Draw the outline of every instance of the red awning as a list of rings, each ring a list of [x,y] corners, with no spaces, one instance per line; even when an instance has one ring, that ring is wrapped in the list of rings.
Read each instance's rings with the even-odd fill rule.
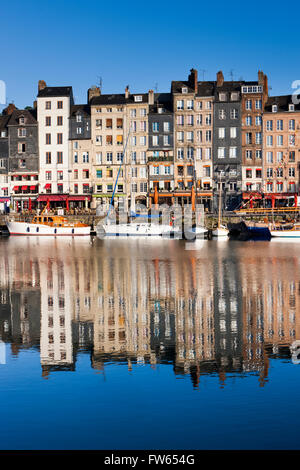
[[[3,187],[2,190],[7,190],[8,188],[7,187]]]
[[[36,190],[36,186],[30,186],[30,190]]]
[[[78,195],[74,195],[76,196],[69,196],[68,200],[71,201],[85,201],[86,199],[91,200],[91,196],[89,195],[84,196]]]
[[[21,189],[23,190],[27,190],[28,186],[22,186]]]
[[[47,183],[48,184],[45,184],[44,188],[46,189],[50,189],[51,188],[51,184]]]
[[[19,187],[21,186],[14,186],[13,189],[15,191],[19,190]]]
[[[64,201],[69,197],[66,195],[58,195],[48,194],[46,195],[39,195],[37,199],[38,202],[47,202],[48,200],[51,201]]]

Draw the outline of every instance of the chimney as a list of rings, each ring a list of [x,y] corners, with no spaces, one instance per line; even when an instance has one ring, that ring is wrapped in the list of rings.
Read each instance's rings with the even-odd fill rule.
[[[197,94],[198,82],[198,74],[197,70],[192,68],[190,71],[190,74],[188,78],[189,85]]]
[[[258,83],[259,85],[263,85],[264,79],[264,74],[263,72],[259,70],[258,73]]]
[[[217,74],[217,87],[219,87],[223,86],[224,81],[224,77],[222,71],[219,71]]]
[[[150,105],[154,105],[154,92],[153,90],[149,90],[148,93],[148,104]]]
[[[13,103],[10,103],[7,108],[6,107],[3,111],[3,114],[7,115],[11,115],[17,108],[16,107]]]
[[[130,95],[129,90],[129,85],[127,85],[125,89],[125,98],[128,99],[129,97],[129,93]]]
[[[41,80],[39,80],[38,85],[38,92],[42,90],[47,86],[45,81]]]
[[[99,87],[93,86],[92,87],[88,89],[87,95],[87,99],[88,105],[92,99],[93,98],[101,95],[101,89]]]

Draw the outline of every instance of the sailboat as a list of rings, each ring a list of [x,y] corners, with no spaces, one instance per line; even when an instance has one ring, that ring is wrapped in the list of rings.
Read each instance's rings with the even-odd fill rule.
[[[130,185],[131,190],[130,205],[130,223],[117,223],[109,218],[120,173],[123,162],[124,156],[126,154],[126,150],[131,129],[129,129],[124,150],[118,172],[113,191],[107,215],[104,224],[99,223],[96,227],[96,233],[101,239],[103,235],[108,236],[137,236],[141,237],[150,236],[170,236],[179,233],[179,227],[174,227],[171,221],[170,225],[159,223],[159,217],[157,222],[151,223],[146,222],[141,223],[136,221],[135,206],[135,199],[132,193],[132,185]],[[155,187],[154,193],[154,201],[156,205],[158,202],[158,198],[157,187]]]
[[[228,236],[229,232],[229,231],[225,226],[221,224],[221,217],[222,197],[222,191],[221,186],[222,188],[221,181],[221,174],[220,172],[219,187],[219,202],[218,221],[218,225],[216,229],[212,232],[213,237],[218,237],[223,238]]]

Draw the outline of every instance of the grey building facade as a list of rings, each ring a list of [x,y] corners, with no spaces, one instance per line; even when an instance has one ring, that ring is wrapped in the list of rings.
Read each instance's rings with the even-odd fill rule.
[[[217,209],[218,203],[219,184],[221,184],[222,192],[223,206],[228,210],[232,210],[237,207],[241,199],[242,179],[242,144],[241,121],[241,88],[242,82],[224,82],[223,76],[222,72],[218,72],[215,91],[214,112],[213,143],[213,178],[214,200],[214,208]]]
[[[82,140],[91,139],[91,124],[90,105],[75,105],[71,106],[69,125],[69,140]]]

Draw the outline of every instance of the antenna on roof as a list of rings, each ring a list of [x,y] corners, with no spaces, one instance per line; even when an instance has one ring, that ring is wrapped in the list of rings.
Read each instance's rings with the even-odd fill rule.
[[[159,92],[158,91],[158,84],[156,81],[155,85],[154,90],[155,88],[155,93]]]
[[[102,87],[103,81],[102,80],[102,76],[97,76],[98,81],[98,85],[100,89],[100,91],[102,91]]]
[[[200,69],[200,72],[202,72],[203,81],[204,81],[205,75],[205,73],[208,71],[204,69]]]
[[[230,73],[231,81],[233,81],[234,75],[233,74],[234,70],[232,69],[231,68]]]

